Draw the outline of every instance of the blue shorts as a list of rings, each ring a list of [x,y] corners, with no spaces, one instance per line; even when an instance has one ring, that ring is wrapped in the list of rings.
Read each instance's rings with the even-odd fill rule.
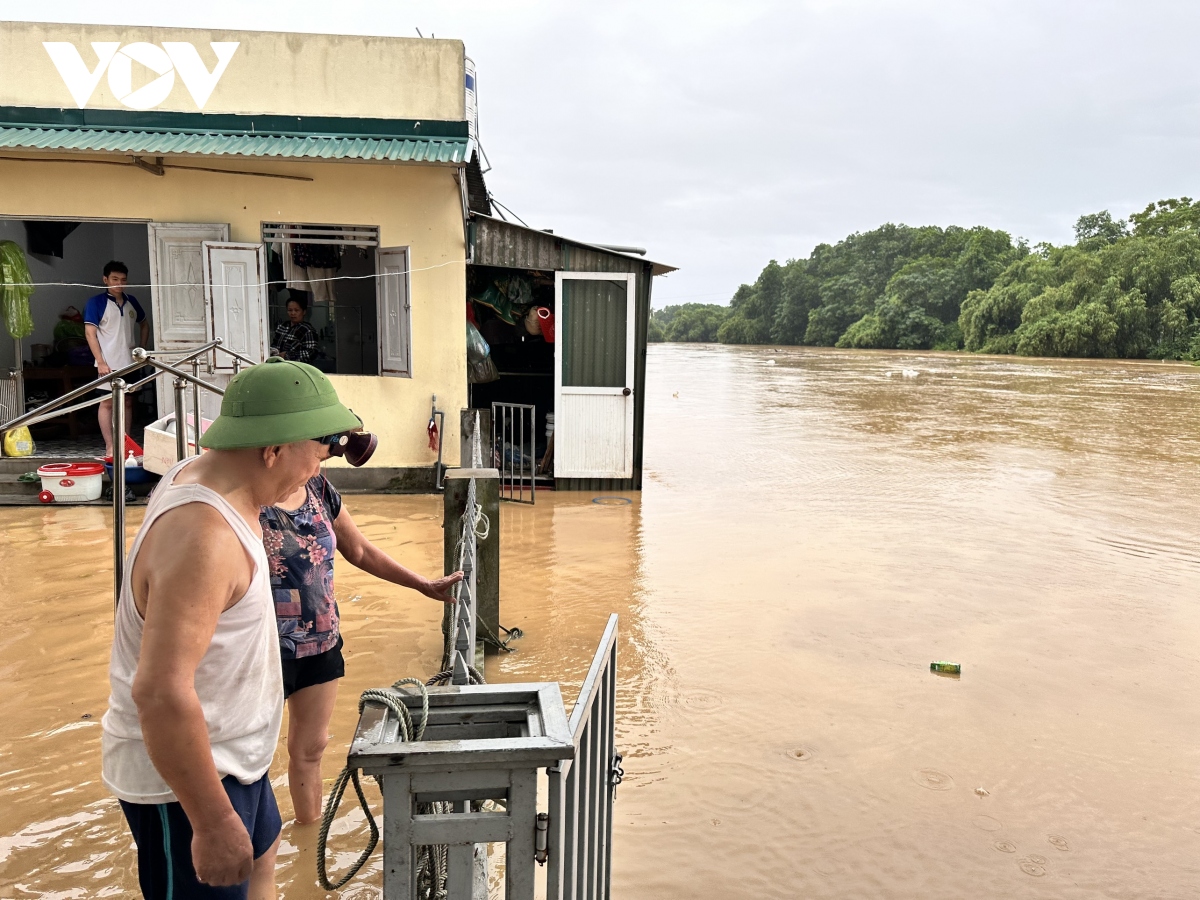
[[[138,849],[138,877],[143,896],[147,900],[219,900],[246,900],[250,882],[232,887],[213,887],[199,882],[194,871],[191,852],[192,828],[179,802],[163,804],[135,804],[119,801]],[[268,774],[253,784],[243,785],[232,776],[225,776],[222,784],[235,810],[242,820],[251,838],[255,860],[267,852],[280,834],[282,823]]]

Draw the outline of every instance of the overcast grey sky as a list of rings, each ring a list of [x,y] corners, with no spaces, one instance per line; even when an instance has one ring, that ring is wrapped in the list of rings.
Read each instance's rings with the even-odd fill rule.
[[[1078,215],[1106,208],[1123,217],[1158,198],[1197,194],[1200,127],[1199,2],[1151,0],[747,0],[732,2],[660,0],[457,0],[443,3],[207,0],[203,3],[57,0],[52,4],[0,3],[6,18],[413,36],[418,26],[424,34],[462,39],[478,68],[482,143],[494,168],[487,178],[494,195],[531,225],[587,241],[644,245],[652,257],[682,269],[655,284],[655,302],[726,302],[739,283],[753,280],[767,260],[806,256],[815,245],[884,223],[988,225],[1034,241],[1066,242]]]

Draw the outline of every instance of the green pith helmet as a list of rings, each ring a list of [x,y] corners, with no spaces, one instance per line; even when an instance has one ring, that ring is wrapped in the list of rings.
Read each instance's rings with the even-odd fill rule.
[[[220,415],[201,437],[200,446],[209,449],[237,449],[273,446],[331,435],[361,427],[360,420],[339,401],[334,387],[325,374],[308,364],[272,357],[263,363],[243,370],[230,381],[222,400]]]

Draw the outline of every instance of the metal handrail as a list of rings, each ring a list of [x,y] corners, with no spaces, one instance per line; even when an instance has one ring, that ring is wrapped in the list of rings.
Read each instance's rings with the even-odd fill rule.
[[[139,362],[123,367],[71,391],[15,418],[0,426],[0,431],[6,431],[38,421],[44,421],[57,415],[66,414],[67,410],[57,411],[64,404],[102,388],[114,380],[143,367],[144,363]],[[85,404],[73,408],[72,412],[91,404]],[[97,403],[108,398],[100,398],[91,402]]]
[[[114,380],[149,365],[163,366],[152,357],[180,351],[148,351],[142,348],[135,348],[133,352],[135,362],[111,372],[0,425],[0,432],[11,430],[18,427],[35,424],[98,404],[109,398],[105,397],[94,398],[84,403],[65,409],[60,408],[66,403],[100,389]],[[176,365],[193,361],[209,351],[220,351],[245,364],[254,365],[254,361],[223,346],[219,338],[191,350],[184,356],[171,361]],[[161,376],[156,373],[126,387],[127,393],[136,390]],[[192,376],[184,376],[191,380]]]
[[[614,612],[610,616],[588,672],[582,684],[570,716],[568,726],[577,745],[584,729],[590,719],[597,695],[597,688],[609,663],[612,648],[617,638],[618,615]]]
[[[174,375],[175,422],[177,455],[179,460],[187,455],[186,421],[183,382],[191,382],[193,386],[193,410],[197,449],[199,448],[202,417],[199,391],[203,389],[222,396],[226,393],[218,386],[205,382],[198,377],[199,364],[197,356],[209,350],[223,350],[237,357],[241,356],[220,346],[220,338],[209,346],[191,354],[193,373],[188,373],[153,357],[144,348],[134,348],[133,355],[139,368],[147,364],[160,370],[150,376],[151,380],[169,374]],[[125,475],[123,459],[126,432],[124,395],[128,388],[120,377],[112,380],[113,421],[113,446],[118,452],[114,454],[111,476],[113,491],[114,529],[114,612],[119,604],[124,578],[125,550]]]
[[[111,372],[0,425],[0,433],[19,427],[38,423],[97,405],[111,397],[113,405],[113,441],[114,453],[111,477],[113,494],[114,560],[114,610],[119,602],[124,578],[125,550],[125,483],[124,448],[127,429],[124,396],[165,375],[173,375],[177,458],[183,459],[187,454],[184,382],[192,384],[197,448],[201,426],[200,389],[222,396],[225,390],[199,378],[199,358],[208,352],[222,352],[233,358],[235,374],[242,364],[253,366],[256,362],[223,346],[221,338],[217,339],[189,350],[181,357],[167,362],[156,357],[181,351],[149,351],[139,347],[132,351],[134,362]],[[127,385],[123,377],[148,366],[157,371],[131,385]],[[102,395],[78,404],[67,406],[72,400],[102,389],[107,385],[111,387],[111,395]],[[191,373],[177,367],[186,362],[193,364]]]

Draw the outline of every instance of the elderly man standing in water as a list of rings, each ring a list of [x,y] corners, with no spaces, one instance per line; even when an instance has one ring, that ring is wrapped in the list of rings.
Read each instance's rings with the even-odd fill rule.
[[[274,862],[282,823],[267,774],[280,734],[283,703],[280,655],[269,569],[259,522],[261,508],[286,500],[315,476],[330,447],[319,439],[358,428],[359,420],[339,402],[330,380],[312,366],[275,358],[237,374],[225,392],[220,414],[200,441],[210,452],[177,464],[156,488],[127,560],[117,613],[110,670],[111,694],[102,725],[103,780],[120,801],[138,850],[139,883],[145,898],[274,898]]]

